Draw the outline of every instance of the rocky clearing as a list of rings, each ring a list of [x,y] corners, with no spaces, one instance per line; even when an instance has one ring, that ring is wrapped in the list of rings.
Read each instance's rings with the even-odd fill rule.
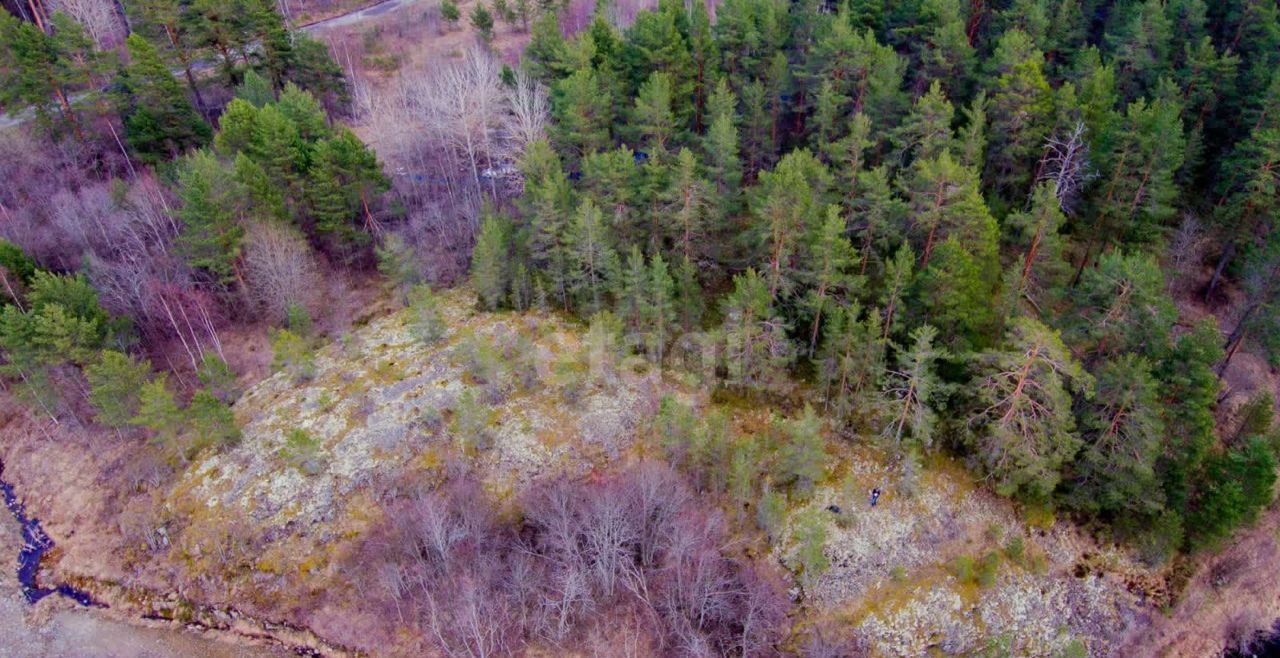
[[[650,423],[662,395],[672,395],[701,412],[722,411],[741,435],[766,426],[771,411],[758,405],[714,402],[704,376],[673,370],[658,373],[638,358],[617,362],[605,357],[581,325],[550,314],[477,314],[469,291],[442,293],[447,336],[429,345],[413,336],[405,311],[379,315],[317,353],[311,378],[279,372],[251,387],[234,406],[245,437],[236,448],[192,462],[171,488],[116,501],[104,476],[130,453],[107,439],[97,450],[84,450],[64,427],[52,440],[33,437],[30,425],[14,418],[3,432],[26,431],[25,441],[6,441],[3,458],[12,468],[14,483],[60,547],[54,568],[59,578],[94,583],[140,582],[156,596],[172,593],[209,606],[233,606],[246,614],[301,624],[335,647],[352,641],[339,627],[360,624],[360,595],[342,570],[363,532],[382,518],[374,492],[410,485],[428,487],[444,478],[462,454],[497,501],[511,500],[536,479],[560,472],[578,476],[644,458],[655,450]],[[999,649],[1016,656],[1143,656],[1157,631],[1169,655],[1197,655],[1175,648],[1188,641],[1184,626],[1174,627],[1141,592],[1164,580],[1119,549],[1100,546],[1068,521],[1027,513],[980,487],[959,463],[934,456],[910,478],[869,439],[850,442],[831,435],[827,444],[830,466],[810,502],[790,510],[790,519],[817,511],[829,531],[824,551],[833,566],[805,590],[799,628],[818,623],[856,629],[876,656],[968,655]],[[0,607],[4,631],[75,642],[118,627],[84,612],[56,613],[40,632],[15,622],[22,608],[11,587]],[[151,553],[120,531],[113,509],[150,497],[163,521],[151,529],[171,545]],[[315,449],[303,460],[290,459],[288,437],[299,430],[312,440]],[[770,549],[773,558],[789,565],[796,546],[785,540]],[[885,491],[878,507],[868,507],[865,493],[874,486]],[[486,402],[479,420],[466,420],[478,399]],[[1274,587],[1248,590],[1258,600],[1274,595]],[[146,629],[127,642],[150,642]],[[58,487],[47,474],[69,474]],[[1172,619],[1196,615],[1179,607]],[[162,652],[154,655],[223,655]]]

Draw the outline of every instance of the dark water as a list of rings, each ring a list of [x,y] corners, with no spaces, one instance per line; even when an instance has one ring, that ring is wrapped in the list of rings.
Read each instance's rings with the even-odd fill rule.
[[[1278,619],[1273,626],[1271,634],[1263,639],[1259,639],[1248,651],[1226,653],[1222,658],[1280,658],[1280,619]]]
[[[40,562],[45,553],[55,545],[52,539],[44,532],[37,519],[27,516],[23,503],[16,497],[12,485],[0,479],[0,491],[3,495],[4,504],[21,526],[23,545],[19,553],[17,574],[25,599],[31,604],[51,595],[58,595],[71,599],[84,606],[106,607],[94,601],[89,594],[66,584],[59,584],[51,588],[40,587],[35,583]],[[0,464],[0,474],[4,468]]]

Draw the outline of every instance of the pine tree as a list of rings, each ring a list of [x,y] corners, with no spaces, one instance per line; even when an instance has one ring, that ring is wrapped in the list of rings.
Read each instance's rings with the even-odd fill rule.
[[[1185,155],[1179,104],[1165,99],[1158,99],[1150,104],[1141,99],[1130,104],[1119,128],[1121,132],[1114,147],[1105,157],[1103,180],[1095,186],[1096,215],[1084,253],[1076,270],[1075,281],[1079,281],[1084,270],[1093,259],[1095,249],[1121,239],[1133,243],[1147,242],[1159,233],[1160,224],[1174,215],[1173,201],[1177,194],[1172,180]]]
[[[224,403],[231,404],[240,396],[241,390],[237,383],[237,375],[223,359],[215,355],[206,354],[197,373],[197,378],[203,387]]]
[[[954,143],[951,126],[954,120],[954,108],[942,91],[941,82],[934,80],[926,93],[917,99],[910,112],[903,121],[893,132],[891,138],[896,150],[898,163],[907,164],[916,159],[935,159],[945,151],[954,151]]]
[[[240,223],[240,215],[245,193],[230,171],[208,150],[198,150],[183,159],[178,174],[178,194],[182,204],[177,214],[184,224],[176,244],[191,266],[206,272],[217,282],[226,284],[237,279],[237,270],[244,230]]]
[[[1221,386],[1212,366],[1222,359],[1221,334],[1213,320],[1203,320],[1178,339],[1161,359],[1155,370],[1155,376],[1161,387],[1165,432],[1159,470],[1168,507],[1180,511],[1186,510],[1191,494],[1191,481],[1216,439],[1216,420],[1214,411]]]
[[[407,294],[412,287],[421,282],[423,275],[418,265],[416,253],[412,246],[405,241],[404,237],[396,233],[386,234],[375,248],[378,272],[384,277],[387,289],[402,303],[407,303]]]
[[[675,300],[678,322],[681,328],[688,332],[694,331],[700,327],[704,311],[704,294],[697,275],[697,268],[690,259],[684,258],[678,262],[673,276],[675,288]]]
[[[211,138],[211,130],[187,99],[180,83],[174,77],[154,46],[137,34],[132,34],[127,41],[131,61],[122,78],[124,88],[121,112],[129,144],[144,160],[153,163],[174,158],[192,148],[204,145]]]
[[[896,356],[896,368],[887,370],[884,378],[885,415],[889,422],[882,434],[892,439],[894,450],[905,452],[904,440],[909,440],[914,446],[924,448],[931,446],[937,420],[936,405],[946,390],[936,371],[938,361],[948,358],[947,351],[933,345],[937,332],[931,325],[922,325],[910,333],[911,345]]]
[[[935,250],[935,256],[928,266],[919,271],[913,280],[910,295],[912,303],[911,314],[912,324],[935,322],[946,329],[941,333],[943,345],[958,352],[989,346],[994,332],[993,295],[989,269],[996,267],[995,262],[980,260],[954,237],[949,237]]]
[[[666,352],[666,346],[673,337],[677,319],[677,306],[675,298],[675,283],[670,274],[668,266],[659,253],[650,260],[642,315],[645,331],[648,352],[655,362],[662,362]]]
[[[235,94],[236,98],[243,100],[260,109],[266,105],[276,101],[275,90],[271,88],[271,83],[255,72],[251,70],[246,72],[243,80],[240,85],[236,87]]]
[[[1097,373],[1096,389],[1082,416],[1081,426],[1083,446],[1072,469],[1074,475],[1067,499],[1074,507],[1095,513],[1149,517],[1161,511],[1163,503],[1155,468],[1165,436],[1159,387],[1146,360],[1127,353],[1116,360],[1104,363]]]
[[[795,350],[787,337],[788,327],[783,319],[777,315],[767,281],[750,268],[746,273],[734,277],[734,290],[724,301],[724,319],[722,329],[725,348],[724,356],[730,384],[746,388],[768,389],[773,387],[792,361]]]
[[[826,219],[812,236],[806,252],[806,260],[802,279],[807,289],[801,305],[812,319],[809,334],[809,358],[814,356],[825,311],[838,304],[842,300],[854,297],[862,286],[862,278],[851,273],[857,259],[853,246],[845,236],[845,221],[840,216],[838,206],[828,205]]]
[[[568,291],[580,312],[586,316],[603,309],[609,282],[619,268],[617,254],[606,241],[606,230],[602,222],[600,209],[589,199],[585,199],[579,205],[566,237],[566,246],[568,254]]]
[[[275,106],[281,113],[291,121],[298,130],[300,138],[308,144],[332,137],[333,132],[328,126],[326,113],[320,102],[309,92],[290,82],[284,85]]]
[[[256,118],[252,123],[252,133],[247,143],[250,156],[261,165],[272,184],[277,188],[285,191],[285,195],[291,202],[299,200],[301,194],[299,190],[308,166],[309,148],[302,140],[297,126],[276,104],[267,106],[256,113]],[[312,167],[312,175],[318,175],[316,167]]]
[[[526,182],[524,199],[530,226],[529,249],[532,264],[542,272],[549,284],[550,292],[561,307],[568,308],[568,284],[569,260],[567,247],[568,221],[572,208],[572,191],[568,180],[561,167],[560,159],[545,141],[537,141],[527,147],[522,167]]]
[[[1261,237],[1280,229],[1280,222],[1276,219],[1280,214],[1280,116],[1274,116],[1270,121],[1257,129],[1235,151],[1223,167],[1231,186],[1229,194],[1220,207],[1215,219],[1225,232],[1224,246],[1205,294],[1207,299],[1213,295],[1221,278],[1237,253],[1256,245]],[[1280,94],[1280,73],[1274,90]]]
[[[1188,541],[1193,548],[1202,548],[1215,546],[1228,536],[1235,528],[1254,521],[1262,509],[1271,502],[1274,491],[1276,459],[1270,447],[1261,439],[1252,439],[1241,446],[1213,455],[1207,460],[1198,485],[1197,495],[1187,519]]]
[[[55,14],[52,20],[54,29],[50,35],[36,25],[20,20],[7,12],[0,12],[0,105],[13,108],[32,107],[40,123],[55,137],[67,127],[83,142],[84,136],[80,120],[71,102],[74,92],[87,85],[99,71],[103,61],[79,26],[64,14]],[[55,121],[51,112],[57,107],[61,118]]]
[[[788,486],[803,496],[811,493],[815,485],[822,480],[825,473],[826,454],[821,432],[824,423],[811,406],[806,404],[802,414],[799,418],[785,420],[777,423],[782,438],[780,458],[775,472],[776,482]]]
[[[25,289],[34,275],[37,269],[35,262],[18,246],[0,237],[0,305],[11,303],[19,306],[23,304]]]
[[[242,152],[236,154],[232,167],[234,181],[242,190],[247,191],[247,206],[251,211],[252,215],[260,219],[286,222],[290,221],[290,212],[282,192],[272,182],[261,165]]]
[[[618,275],[614,293],[615,301],[615,314],[621,320],[626,331],[630,335],[639,336],[643,334],[644,321],[643,314],[649,287],[648,272],[643,254],[638,246],[632,245]]]
[[[189,425],[192,440],[186,454],[187,458],[193,457],[194,453],[207,447],[220,448],[234,444],[241,438],[241,432],[237,425],[231,408],[211,392],[205,389],[201,389],[195,392],[185,411],[186,420]]]
[[[920,64],[918,71],[921,79],[933,82],[943,81],[952,94],[963,93],[968,86],[974,58],[974,40],[968,32],[965,17],[967,7],[959,0],[932,0],[921,7],[923,35],[920,40],[921,46],[918,57]],[[902,35],[905,31],[900,29],[897,34]]]
[[[1280,345],[1276,344],[1274,337],[1280,328],[1280,314],[1276,314],[1280,306],[1280,233],[1273,233],[1263,246],[1251,252],[1244,265],[1242,280],[1245,296],[1244,307],[1225,343],[1226,355],[1218,369],[1219,377],[1224,374],[1237,351],[1251,333],[1261,339],[1272,363],[1280,361]]]
[[[242,98],[235,98],[229,102],[219,120],[219,130],[214,139],[214,147],[217,152],[225,157],[233,157],[240,153],[253,154],[255,142],[257,138],[260,109]]]
[[[824,198],[830,186],[831,178],[825,167],[805,149],[788,153],[773,171],[762,172],[751,203],[752,213],[755,222],[754,233],[767,251],[764,257],[767,263],[765,273],[771,297],[789,294],[798,283],[798,266],[803,255],[803,240],[807,233],[821,221]]]
[[[742,116],[740,121],[742,158],[745,162],[745,174],[750,175],[765,168],[776,159],[776,149],[772,139],[772,119],[768,107],[767,90],[759,80],[753,80],[741,89]]]
[[[1126,99],[1133,100],[1143,95],[1154,87],[1158,79],[1169,72],[1170,47],[1172,28],[1163,3],[1158,0],[1146,0],[1130,4],[1114,18],[1104,38],[1109,50],[1113,51],[1113,60],[1120,75],[1120,89]]]
[[[131,424],[144,428],[150,432],[153,444],[171,450],[177,450],[177,442],[186,425],[184,416],[167,384],[167,376],[162,373],[143,384],[138,391],[138,410],[135,416],[130,420]]]
[[[872,308],[862,319],[859,305],[846,307],[835,306],[831,311],[818,360],[819,377],[824,386],[827,404],[837,418],[849,424],[858,416],[865,418],[874,417],[878,411],[871,392],[878,391],[881,377],[885,368],[887,340],[883,336],[879,312]]]
[[[708,225],[708,207],[711,203],[711,193],[705,180],[701,178],[696,157],[688,148],[682,148],[678,154],[670,185],[665,192],[665,203],[669,224],[665,232],[672,247],[671,251],[674,257],[692,260],[710,260],[713,256],[710,239],[715,232]]]
[[[371,208],[377,201],[378,197],[390,188],[390,183],[384,174],[375,154],[349,130],[342,129],[335,137],[318,142],[315,149],[309,189],[317,233],[337,239],[343,246],[360,245],[369,241],[369,235],[377,231],[378,225]]]
[[[684,6],[660,0],[657,11],[640,13],[624,35],[625,44],[618,55],[627,86],[631,89],[643,88],[642,82],[659,73],[669,82],[671,108],[676,125],[687,125],[694,115],[694,98],[695,90],[693,57],[689,50],[687,38],[689,13]]]
[[[247,48],[253,39],[250,33],[252,18],[246,0],[193,0],[186,6],[185,25],[189,27],[190,42],[199,48],[213,50],[221,59],[226,85],[233,86],[240,80],[241,70],[236,61],[237,56],[244,63],[248,62]]]
[[[645,143],[654,156],[665,154],[668,148],[668,142],[673,138],[676,128],[676,118],[672,111],[672,82],[669,74],[657,70],[650,75],[640,87],[635,100],[632,122],[637,131],[637,136]]]
[[[811,80],[831,80],[835,85],[834,92],[849,99],[852,112],[865,114],[874,126],[894,126],[903,106],[902,90],[906,61],[889,46],[881,44],[870,30],[858,30],[850,23],[848,14],[842,14],[832,21],[830,30],[820,37],[809,52],[807,73]]]
[[[887,166],[882,165],[868,171],[860,172],[857,178],[857,196],[851,200],[852,208],[849,225],[856,241],[859,245],[859,260],[858,271],[860,275],[876,276],[885,274],[886,261],[891,257],[891,249],[896,245],[905,245],[906,204],[894,194],[890,181]]]
[[[1010,198],[1018,198],[1029,190],[1034,162],[1043,144],[1052,111],[1052,92],[1042,72],[1043,55],[1023,31],[1012,30],[1003,34],[992,58],[992,86],[987,90],[990,100],[990,139],[987,156],[986,177],[989,185]]]
[[[1001,349],[980,354],[970,387],[976,394],[976,407],[968,421],[972,444],[986,471],[995,482],[996,491],[1004,495],[1015,495],[1039,502],[1047,501],[1062,478],[1062,467],[1073,458],[1080,446],[1071,409],[1071,391],[1089,391],[1093,380],[1074,359],[1056,332],[1028,317],[1014,320]]]
[[[860,181],[865,172],[867,161],[867,151],[872,145],[870,121],[864,113],[856,113],[849,120],[848,134],[840,139],[824,143],[819,150],[825,154],[834,170],[838,187],[847,210],[854,211],[857,199],[864,194]]]
[[[96,409],[98,422],[108,427],[119,428],[127,426],[137,414],[140,406],[140,393],[151,372],[151,364],[146,360],[139,362],[126,354],[112,350],[103,350],[98,361],[85,365],[84,373],[89,385],[89,399]]]
[[[1060,209],[1056,191],[1052,183],[1042,183],[1035,188],[1028,211],[1010,214],[1005,221],[1006,244],[1021,255],[1016,287],[1026,295],[1031,304],[1041,309],[1049,307],[1070,277],[1070,268],[1064,259],[1062,239],[1059,232],[1066,220]]]
[[[448,23],[451,28],[456,27],[461,17],[460,9],[454,0],[443,0],[440,6],[441,17]]]
[[[622,243],[644,244],[650,229],[648,219],[641,211],[643,205],[639,199],[648,197],[644,194],[641,169],[636,166],[638,156],[627,146],[612,150],[594,153],[587,156],[581,162],[582,186],[606,215],[606,221],[616,233]],[[555,180],[550,184],[559,184],[561,180]]]
[[[509,260],[509,233],[508,222],[500,215],[489,215],[482,223],[472,255],[471,271],[472,283],[482,307],[488,310],[494,310],[500,307],[507,298],[509,278],[508,266]]]
[[[247,5],[244,17],[248,20],[244,31],[257,46],[256,52],[260,68],[266,71],[274,87],[278,89],[284,87],[288,75],[294,67],[295,61],[294,43],[282,16],[276,10],[276,5],[269,0],[239,0]]]
[[[350,87],[344,76],[344,70],[333,58],[328,44],[311,36],[306,31],[296,31],[291,34],[292,42],[291,67],[287,75],[289,82],[318,97],[329,111],[346,111],[351,103]]]
[[[610,138],[609,127],[613,121],[613,102],[596,72],[588,68],[578,70],[553,85],[554,124],[552,134],[557,145],[573,155],[572,161],[576,161],[605,147]]]
[[[191,19],[188,7],[180,0],[135,0],[127,7],[130,29],[144,37],[163,51],[172,68],[182,70],[198,110],[202,111],[206,106],[193,71],[194,63],[203,59],[207,54],[194,38],[190,26]]]
[[[927,267],[936,245],[952,236],[956,237],[983,267],[994,262],[996,255],[997,227],[978,189],[976,173],[958,164],[949,152],[945,151],[934,159],[917,160],[905,185],[910,217],[914,225],[915,240],[920,246],[921,267]]]
[[[816,151],[821,152],[827,149],[839,139],[840,128],[838,124],[844,113],[844,108],[850,100],[837,92],[834,84],[829,80],[823,80],[819,88],[814,103],[815,107],[811,123],[811,133],[810,137],[811,147]]]
[[[895,253],[892,261],[887,264],[879,302],[883,312],[882,330],[884,339],[896,333],[905,314],[903,310],[906,296],[912,287],[915,275],[914,267],[915,259],[909,245],[903,244]]]
[[[1086,272],[1080,283],[1071,293],[1071,311],[1063,316],[1066,334],[1078,353],[1112,355],[1129,352],[1150,355],[1159,354],[1166,346],[1169,332],[1177,317],[1177,312],[1165,288],[1165,278],[1158,262],[1150,255],[1112,252],[1103,255],[1096,268]]]
[[[419,283],[410,288],[407,295],[407,312],[410,331],[414,337],[426,344],[432,344],[444,338],[447,333],[448,328],[440,311],[438,298],[429,285],[423,283]]]
[[[532,25],[529,42],[525,49],[523,61],[525,67],[533,77],[548,84],[571,71],[566,65],[567,46],[559,25],[558,12],[542,12]]]
[[[965,122],[957,137],[956,149],[959,162],[966,167],[975,169],[981,169],[985,160],[986,149],[988,137],[987,115],[988,103],[985,92],[979,92],[968,107],[963,109]]]
[[[493,38],[494,19],[492,13],[485,7],[483,3],[477,3],[470,15],[470,20],[471,24],[476,30],[482,41],[486,44],[491,43]]]

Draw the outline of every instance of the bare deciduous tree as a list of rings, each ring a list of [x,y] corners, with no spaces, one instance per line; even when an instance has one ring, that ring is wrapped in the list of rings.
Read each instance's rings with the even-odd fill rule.
[[[60,11],[68,15],[83,27],[86,33],[102,51],[116,47],[122,42],[125,31],[118,11],[113,0],[57,0],[51,4],[55,11]]]
[[[314,304],[321,281],[313,253],[304,238],[290,227],[271,223],[256,223],[249,226],[244,244],[243,259],[247,295],[260,312],[276,320],[283,318],[292,303],[308,307]]]
[[[1053,135],[1048,138],[1039,169],[1038,182],[1052,182],[1055,186],[1055,193],[1061,210],[1068,215],[1073,214],[1077,200],[1085,184],[1092,178],[1088,160],[1089,150],[1085,135],[1085,124],[1079,120],[1070,131],[1063,135]]]
[[[545,138],[547,125],[550,119],[550,108],[547,91],[537,80],[522,69],[516,74],[515,84],[509,91],[510,111],[503,123],[506,140],[505,159],[510,162],[516,162],[522,157],[525,149],[529,144]]]

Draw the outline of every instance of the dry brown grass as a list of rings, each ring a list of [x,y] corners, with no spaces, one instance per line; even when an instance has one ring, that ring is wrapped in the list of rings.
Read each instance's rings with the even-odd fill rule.
[[[1275,566],[1280,563],[1280,510],[1272,510],[1255,526],[1238,537],[1232,544],[1216,555],[1205,557],[1187,587],[1182,599],[1167,616],[1157,616],[1148,632],[1136,638],[1123,654],[1136,657],[1191,658],[1219,655],[1224,648],[1238,647],[1255,637],[1256,633],[1270,628],[1280,613],[1280,571]]]

